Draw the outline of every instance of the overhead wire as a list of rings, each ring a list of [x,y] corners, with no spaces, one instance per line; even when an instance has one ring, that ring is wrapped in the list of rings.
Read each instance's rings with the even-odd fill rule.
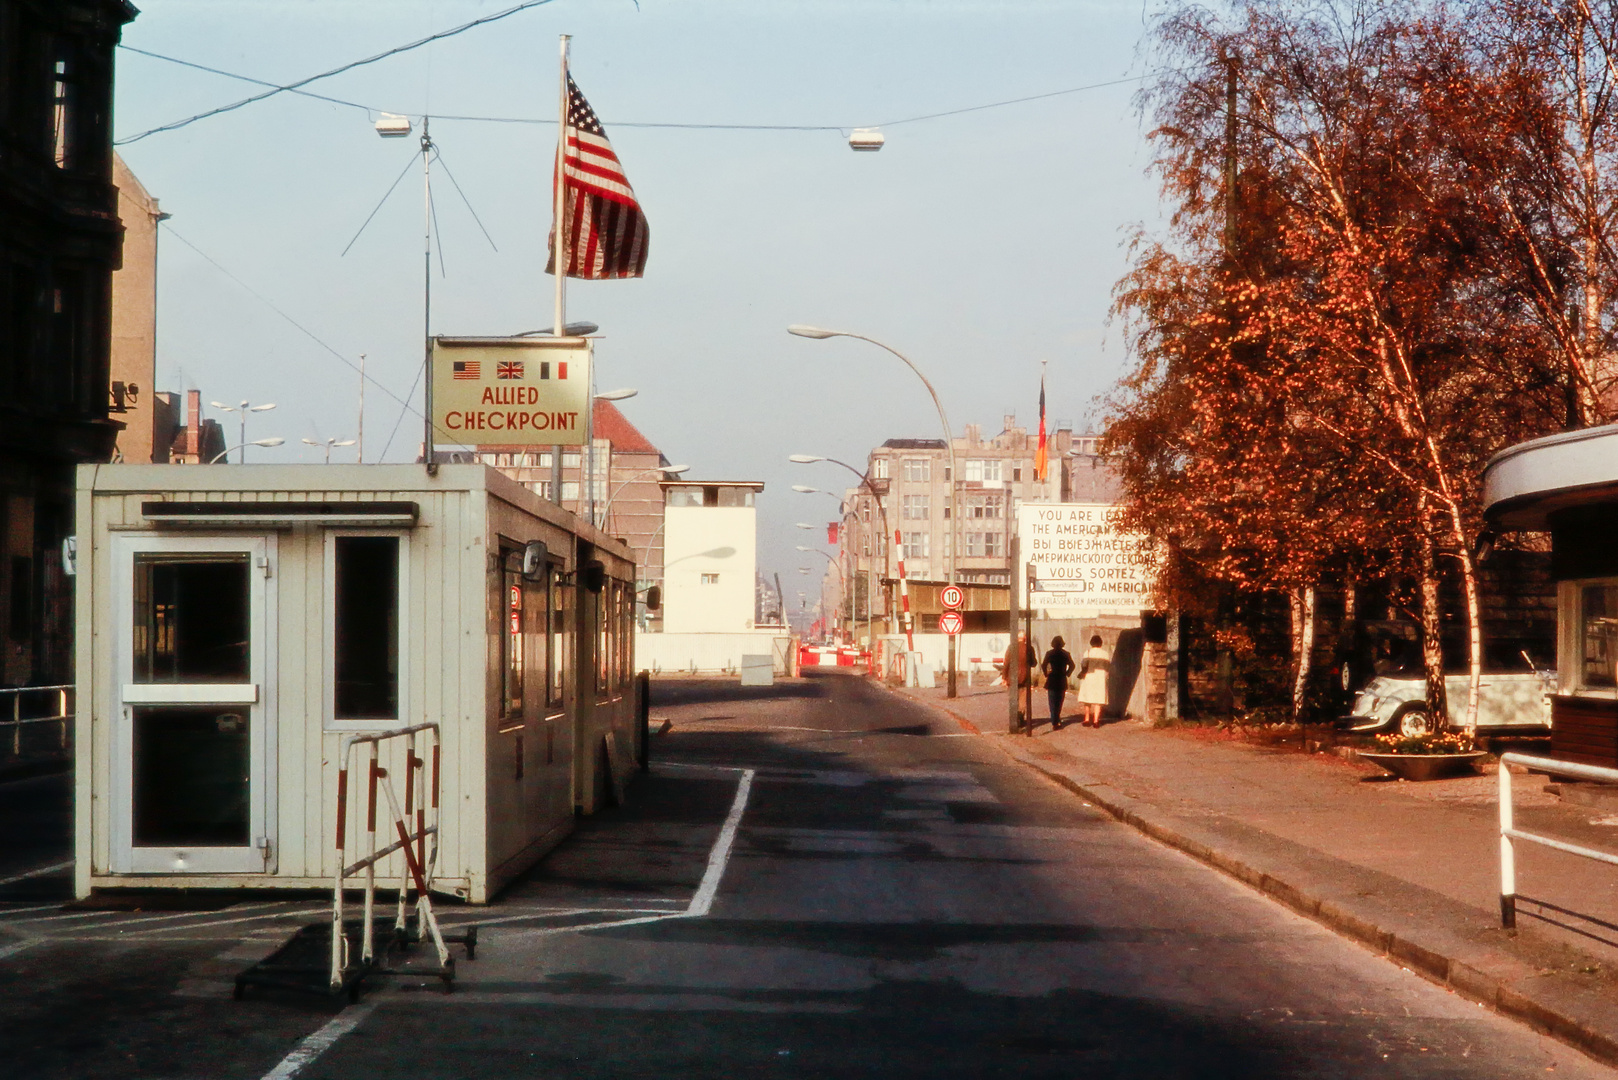
[[[421,413],[412,407],[407,398],[401,398],[393,390],[370,374],[361,370],[359,366],[254,288],[174,229],[172,225],[165,221],[161,224],[164,231],[179,241],[232,281],[338,360],[362,376],[365,381],[399,404],[405,412],[421,417]],[[415,387],[413,383],[411,394]]]
[[[306,85],[419,48],[530,9],[554,2],[554,0],[526,0],[512,7],[359,60],[352,61],[335,68],[283,85],[273,86],[261,93],[138,133],[115,141],[115,145],[127,145],[156,134],[179,129],[201,120],[233,111],[284,92],[294,92]]]
[[[1145,81],[1162,72],[1150,73],[987,103],[890,120],[874,124],[762,124],[662,121],[602,120],[605,125],[616,128],[690,130],[847,132],[860,127],[891,127],[1006,107],[1115,86]],[[271,88],[274,93],[284,91],[377,114],[398,111],[297,89],[309,82],[418,46],[433,39],[425,40],[297,83],[282,85],[126,45],[118,47],[143,56]],[[558,122],[555,117],[498,116],[429,113],[420,115],[433,120],[463,122],[552,126]],[[176,123],[152,129],[115,142],[121,145],[272,96],[266,93]]]

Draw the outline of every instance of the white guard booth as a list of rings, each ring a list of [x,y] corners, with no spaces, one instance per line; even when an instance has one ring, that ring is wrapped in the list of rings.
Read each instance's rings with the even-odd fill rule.
[[[577,809],[588,814],[621,785],[641,744],[631,650],[635,575],[630,550],[486,466],[97,465],[80,468],[77,487],[75,887],[81,897],[98,888],[331,888],[337,867],[338,773],[344,738],[419,724],[438,724],[440,797],[434,890],[483,903],[569,832]],[[402,738],[384,744],[380,764],[396,777],[409,777]],[[382,881],[404,872],[397,853],[377,866]]]

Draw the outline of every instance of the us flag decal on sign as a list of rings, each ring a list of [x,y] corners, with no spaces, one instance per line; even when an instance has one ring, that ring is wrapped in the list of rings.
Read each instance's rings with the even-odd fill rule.
[[[452,370],[454,380],[475,380],[480,378],[481,361],[454,361]]]
[[[522,379],[524,372],[524,361],[499,361],[497,365],[496,378],[502,380]]]

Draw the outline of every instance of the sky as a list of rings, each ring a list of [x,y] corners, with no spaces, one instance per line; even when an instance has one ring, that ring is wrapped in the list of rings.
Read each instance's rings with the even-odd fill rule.
[[[375,110],[434,117],[436,242],[431,287],[434,333],[497,336],[551,325],[553,280],[544,273],[555,124],[452,120],[451,116],[543,120],[556,116],[558,34],[572,34],[571,73],[603,122],[650,223],[650,255],[643,280],[568,283],[568,318],[598,323],[596,386],[640,391],[619,408],[690,479],[759,480],[759,570],[803,587],[802,523],[835,519],[833,498],[792,492],[794,482],[840,491],[854,478],[836,466],[789,464],[790,453],[834,456],[862,468],[869,450],[891,437],[941,437],[939,418],[919,380],[896,359],[864,341],[791,338],[784,327],[800,322],[869,335],[907,354],[935,385],[957,435],[970,422],[993,434],[1007,413],[1033,428],[1042,361],[1048,365],[1048,418],[1087,428],[1127,359],[1121,328],[1106,318],[1135,230],[1161,223],[1144,122],[1132,103],[1146,64],[1138,49],[1154,8],[1145,0],[560,0],[307,87],[371,110],[285,95],[117,147],[170,218],[160,242],[157,390],[201,389],[203,399],[277,404],[250,420],[248,438],[285,437],[251,461],[319,461],[299,440],[356,436],[360,354],[366,354],[365,460],[414,461],[422,437],[423,203],[416,139],[379,139]],[[280,85],[512,7],[511,0],[144,0],[123,45]],[[122,49],[118,52],[115,129],[118,140],[247,96],[255,86]],[[961,115],[897,124],[907,118],[1103,83],[1115,85]],[[771,131],[634,127],[643,123],[829,125],[841,130]],[[887,144],[877,154],[850,151],[848,130],[881,125]]]

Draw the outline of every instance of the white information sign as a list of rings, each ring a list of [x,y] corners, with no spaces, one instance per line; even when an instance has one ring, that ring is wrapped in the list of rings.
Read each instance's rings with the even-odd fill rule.
[[[590,399],[591,340],[582,338],[451,338],[434,338],[432,350],[433,412],[436,442],[463,445],[581,445],[585,442],[586,414]]]
[[[1155,554],[1151,542],[1141,534],[1120,531],[1113,522],[1114,508],[1111,504],[1024,504],[1019,508],[1018,523],[1020,538],[1019,587],[1025,587],[1031,565],[1035,582],[1024,603],[1042,615],[1060,618],[1085,618],[1104,614],[1133,616],[1151,607],[1151,594],[1155,579]]]

